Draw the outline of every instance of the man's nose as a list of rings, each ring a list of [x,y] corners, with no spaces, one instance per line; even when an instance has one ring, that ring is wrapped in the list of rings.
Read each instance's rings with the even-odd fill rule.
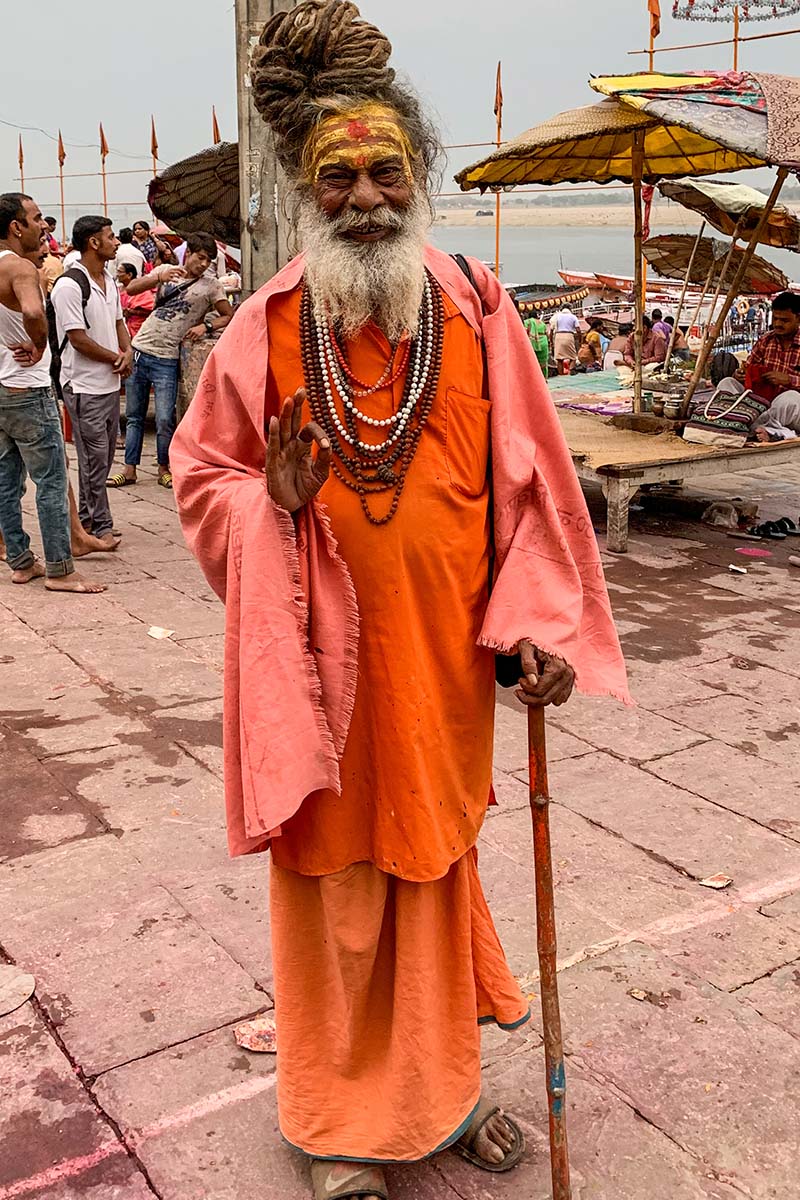
[[[357,176],[351,192],[351,202],[352,206],[366,212],[369,212],[383,203],[382,193],[366,171],[361,171]]]

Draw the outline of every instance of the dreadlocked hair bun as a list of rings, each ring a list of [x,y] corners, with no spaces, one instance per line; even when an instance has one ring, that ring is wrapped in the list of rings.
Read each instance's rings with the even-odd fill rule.
[[[265,26],[251,58],[251,75],[255,106],[275,133],[277,153],[287,169],[296,171],[299,166],[298,142],[303,141],[322,111],[321,101],[332,98],[390,100],[395,72],[387,65],[392,51],[391,43],[379,29],[361,18],[358,8],[348,0],[304,0],[288,12],[276,14]]]

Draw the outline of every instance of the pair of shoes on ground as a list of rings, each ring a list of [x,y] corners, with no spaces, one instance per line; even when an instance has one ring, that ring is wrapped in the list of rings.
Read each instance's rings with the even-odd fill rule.
[[[518,1165],[525,1148],[523,1133],[517,1123],[488,1100],[482,1100],[467,1130],[451,1148],[478,1168],[494,1173],[506,1172]],[[315,1159],[310,1163],[315,1200],[353,1200],[358,1197],[377,1197],[381,1200],[390,1200],[382,1170],[379,1166],[347,1161],[331,1161]],[[474,1148],[477,1137],[491,1118],[501,1113],[511,1132],[514,1143],[500,1164],[490,1163],[478,1155]]]
[[[790,536],[795,537],[800,536],[800,530],[792,519],[788,517],[782,517],[775,521],[769,521],[751,527],[746,531],[749,537],[759,540],[767,539],[776,540],[784,540]]]
[[[108,477],[106,484],[107,488],[119,488],[136,484],[138,479],[126,476],[123,472],[120,472]],[[158,485],[171,490],[173,484],[173,478],[171,472],[167,470],[160,473],[158,477]]]

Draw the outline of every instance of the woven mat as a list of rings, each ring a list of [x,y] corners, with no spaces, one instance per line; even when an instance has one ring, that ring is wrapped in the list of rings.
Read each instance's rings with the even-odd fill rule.
[[[644,434],[617,428],[601,417],[559,408],[558,415],[572,455],[580,458],[592,469],[609,465],[624,465],[655,461],[680,461],[711,457],[720,452],[710,447],[689,443],[670,432],[655,434]]]

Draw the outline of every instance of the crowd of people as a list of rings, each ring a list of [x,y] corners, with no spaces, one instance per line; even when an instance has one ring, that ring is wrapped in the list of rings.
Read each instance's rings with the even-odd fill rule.
[[[12,570],[12,583],[23,584],[44,577],[47,589],[86,593],[104,589],[75,571],[75,558],[116,550],[122,538],[111,513],[109,489],[136,484],[151,389],[154,394],[159,485],[171,489],[170,444],[175,428],[181,346],[225,328],[234,312],[219,274],[225,270],[225,258],[210,233],[191,234],[177,247],[155,234],[144,220],[116,235],[109,217],[88,214],[75,221],[70,243],[62,247],[55,238],[56,221],[43,215],[33,198],[21,192],[0,195],[0,553]],[[24,525],[21,502],[28,474],[36,486],[37,511],[45,561],[37,561]],[[79,483],[77,500],[68,481],[64,423],[68,421],[75,449]],[[121,444],[121,419],[125,420],[125,469],[114,470],[115,453]]]
[[[622,364],[633,367],[635,363],[633,323],[616,323],[616,333],[607,318],[591,314],[585,322],[578,318],[569,304],[565,304],[546,322],[540,314],[534,314],[523,319],[533,349],[545,373],[549,373],[551,364],[559,375],[606,370]],[[671,356],[686,362],[691,356],[687,340],[688,327],[684,326],[674,330],[674,318],[655,308],[650,315],[643,316],[642,364],[664,363],[671,340],[672,346]]]

